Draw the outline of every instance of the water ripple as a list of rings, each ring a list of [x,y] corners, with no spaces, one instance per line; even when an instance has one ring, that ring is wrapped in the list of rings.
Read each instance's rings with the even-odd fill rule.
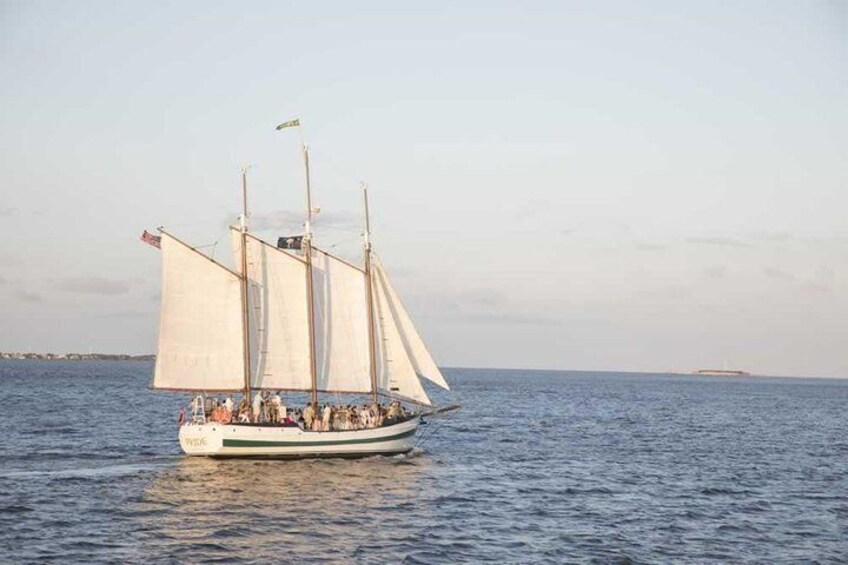
[[[268,562],[355,563],[606,563],[848,562],[848,447],[843,434],[848,382],[572,373],[456,370],[448,372],[465,408],[409,455],[386,458],[281,462],[187,459],[178,452],[174,415],[183,399],[147,390],[151,366],[143,363],[26,363],[0,363],[0,382],[21,409],[0,448],[0,542],[9,561],[264,563]],[[37,409],[45,390],[63,390],[63,402],[49,412]]]

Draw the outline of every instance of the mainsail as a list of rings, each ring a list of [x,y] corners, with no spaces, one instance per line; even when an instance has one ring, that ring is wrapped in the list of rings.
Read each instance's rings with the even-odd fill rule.
[[[160,388],[213,391],[242,389],[244,381],[241,299],[238,275],[163,232],[163,282],[160,338],[154,386]],[[248,297],[248,333],[250,346],[251,388],[303,391],[311,390],[307,265],[304,258],[246,234]],[[324,251],[312,247],[316,374],[316,389],[322,392],[372,393],[366,277],[365,271]],[[430,406],[429,399],[418,377],[423,377],[448,390],[447,385],[376,256],[372,256],[371,277],[374,319],[376,380],[377,392]],[[242,233],[233,227],[231,234],[236,263],[241,265]]]
[[[252,387],[260,389],[310,390],[311,384],[306,274],[306,264],[301,258],[276,248],[248,234],[246,238],[248,280],[249,284],[249,330],[251,347]],[[240,260],[242,233],[232,228],[233,247],[238,264]]]
[[[317,372],[318,390],[367,393],[371,391],[370,364],[368,338],[368,320],[366,294],[366,279],[363,271],[315,247],[312,259],[314,285]]]
[[[220,391],[232,391],[244,388],[243,346],[240,279],[238,275],[163,231],[161,240],[162,262],[162,283],[161,312],[157,355],[153,387],[161,389]]]

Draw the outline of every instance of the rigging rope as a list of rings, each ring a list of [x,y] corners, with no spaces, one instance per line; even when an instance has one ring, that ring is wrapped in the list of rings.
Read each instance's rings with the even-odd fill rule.
[[[429,428],[419,435],[414,444],[413,449],[417,447],[422,447],[427,441],[433,437],[444,427],[448,420],[448,415],[443,421],[435,425],[435,427]],[[433,426],[432,422],[427,422],[427,425]],[[422,416],[422,424],[424,422]]]
[[[212,249],[210,256],[210,258],[214,259],[215,257],[215,253],[219,240],[215,240],[213,243],[204,245],[200,245],[193,248],[196,249],[202,249],[211,247]]]

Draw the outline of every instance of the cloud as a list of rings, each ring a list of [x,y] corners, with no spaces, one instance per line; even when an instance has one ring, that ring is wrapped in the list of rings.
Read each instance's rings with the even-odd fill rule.
[[[514,213],[515,220],[535,219],[540,217],[544,214],[549,212],[553,207],[550,201],[543,199],[533,199],[520,206]]]
[[[19,300],[32,303],[38,303],[43,302],[43,296],[30,292],[21,290],[22,291],[17,291],[15,295]]]
[[[550,325],[557,324],[558,320],[545,312],[540,312],[535,308],[516,303],[512,296],[506,292],[492,288],[477,287],[456,292],[449,296],[442,292],[437,295],[427,295],[421,300],[423,311],[430,312],[438,311],[438,315],[457,321],[486,323],[506,323],[532,325]]]
[[[720,279],[724,278],[727,269],[723,266],[719,265],[715,265],[704,269],[703,274],[704,278],[711,279]]]
[[[127,310],[119,311],[98,315],[97,318],[104,319],[127,318],[133,318],[148,317],[152,315],[152,312],[147,311]]]
[[[759,232],[751,235],[751,239],[755,240],[776,243],[785,242],[795,238],[790,232]]]
[[[14,265],[18,265],[22,263],[21,259],[16,256],[8,254],[0,254],[0,265],[7,265],[5,266]]]
[[[260,230],[282,229],[292,231],[301,231],[304,221],[304,213],[287,210],[265,213],[251,214],[250,219],[250,225],[253,229]],[[349,212],[322,211],[313,216],[312,224],[314,228],[331,227],[345,229],[355,229],[363,227],[364,219],[359,215]]]
[[[304,221],[304,217],[303,213],[297,213],[288,210],[284,211],[277,211],[273,212],[250,214],[250,224],[252,228],[257,230],[274,229],[293,229],[293,226],[301,227]]]
[[[10,284],[9,283],[9,281],[3,277],[1,275],[0,278],[0,285]]]
[[[57,286],[58,289],[63,291],[81,294],[112,295],[119,295],[126,294],[130,289],[130,284],[126,281],[109,279],[98,277],[79,277],[59,280]]]
[[[645,243],[636,243],[636,249],[644,251],[661,251],[665,249],[664,245]]]
[[[545,315],[522,314],[506,312],[502,313],[494,312],[476,312],[478,313],[458,314],[456,317],[467,321],[491,323],[504,323],[528,325],[554,325],[560,322],[556,319]]]
[[[811,281],[807,281],[801,285],[803,292],[807,295],[811,296],[815,296],[828,295],[832,293],[832,289],[829,285],[817,282]]]
[[[820,267],[816,270],[815,274],[817,278],[831,281],[835,279],[836,274],[834,270],[829,267],[825,265]]]
[[[486,288],[475,288],[462,291],[458,294],[458,303],[478,307],[492,308],[505,305],[508,300],[507,295],[503,292],[499,290]]]
[[[10,217],[18,214],[18,209],[11,207],[6,207],[8,208],[4,208],[0,209],[0,217]]]
[[[770,278],[778,280],[794,280],[795,276],[791,273],[784,271],[780,269],[768,267],[763,269],[763,274]]]
[[[666,284],[640,291],[640,295],[652,301],[650,302],[682,301],[689,300],[692,294],[691,290],[687,285],[681,284]]]
[[[350,212],[338,211],[340,212],[322,212],[313,217],[313,223],[318,227],[330,227],[350,229],[364,229],[364,215]]]
[[[691,244],[708,245],[730,247],[744,247],[747,245],[736,238],[716,236],[697,236],[687,238],[686,241]]]

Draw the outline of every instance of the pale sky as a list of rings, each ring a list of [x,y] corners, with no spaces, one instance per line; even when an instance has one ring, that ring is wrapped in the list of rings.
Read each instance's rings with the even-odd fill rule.
[[[162,225],[198,246],[220,241],[215,253],[226,256],[225,225],[239,213],[239,166],[250,163],[253,221],[269,238],[296,230],[303,207],[303,177],[296,131],[274,132],[275,124],[299,116],[312,153],[319,242],[347,255],[356,251],[361,219],[359,180],[371,186],[374,243],[440,366],[662,371],[724,365],[763,374],[848,377],[848,15],[844,2],[339,2],[49,2],[0,0],[0,351],[86,351],[144,353],[155,351],[160,274],[158,252],[138,241],[140,231]]]

